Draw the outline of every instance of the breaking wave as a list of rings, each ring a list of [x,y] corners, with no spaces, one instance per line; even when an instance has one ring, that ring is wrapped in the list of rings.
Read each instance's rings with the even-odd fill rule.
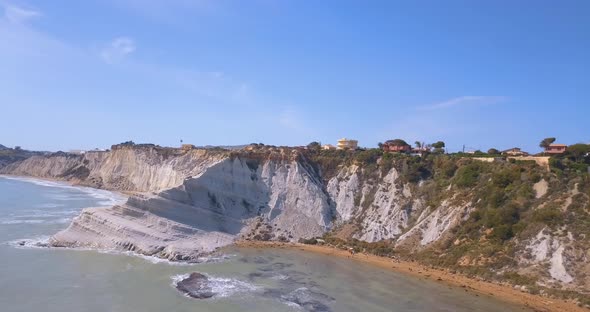
[[[60,219],[49,220],[45,219],[0,219],[0,225],[7,225],[28,224],[59,224],[68,223],[73,219],[71,218],[62,218]]]
[[[120,255],[139,258],[154,264],[164,264],[176,266],[191,266],[208,263],[217,263],[225,261],[235,256],[235,255],[228,254],[212,255],[199,257],[196,262],[172,261],[154,256],[145,255],[131,251],[124,251],[109,249],[99,249],[87,247],[53,247],[49,245],[50,236],[45,235],[24,239],[18,239],[6,242],[7,245],[17,248],[22,248],[26,249],[31,248],[49,248],[57,250],[91,251],[97,252],[103,254]]]
[[[53,208],[62,207],[65,205],[61,204],[50,203],[46,203],[44,204],[40,204],[35,207],[42,208]]]
[[[39,236],[34,238],[26,239],[20,239],[7,242],[7,244],[13,247],[18,248],[48,248],[50,236]]]
[[[20,181],[34,184],[42,186],[64,189],[83,192],[85,194],[99,200],[98,204],[102,206],[111,206],[124,203],[126,201],[127,197],[121,194],[109,191],[80,186],[73,186],[63,182],[49,181],[26,177],[2,176],[6,179]],[[69,194],[54,194],[52,198],[63,201],[72,200],[84,200],[86,198]],[[61,206],[61,204],[45,204],[48,205],[58,205],[54,207],[57,207]]]
[[[22,214],[11,214],[4,217],[0,217],[0,225],[7,225],[30,224],[58,224],[69,223],[75,216],[79,214],[80,209],[60,210],[41,210],[37,209],[35,210],[28,210],[22,211]]]
[[[196,261],[192,262],[182,261],[173,261],[155,256],[141,254],[133,251],[124,251],[112,249],[94,249],[100,253],[109,254],[119,255],[123,255],[140,258],[146,261],[150,262],[154,264],[166,264],[176,266],[190,266],[207,263],[216,263],[224,261],[234,256],[232,255],[214,255],[199,257]]]

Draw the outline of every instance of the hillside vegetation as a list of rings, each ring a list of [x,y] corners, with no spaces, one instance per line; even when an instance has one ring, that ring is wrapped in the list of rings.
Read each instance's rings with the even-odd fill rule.
[[[366,241],[360,234],[363,229],[363,212],[357,213],[355,217],[342,222],[323,237],[327,243],[386,256],[401,257],[487,279],[511,283],[531,292],[574,299],[583,304],[589,304],[590,267],[588,260],[590,245],[590,176],[588,172],[589,158],[569,154],[552,158],[550,170],[540,167],[532,161],[499,160],[492,162],[483,162],[459,155],[428,155],[424,157],[385,153],[377,149],[361,151],[310,151],[308,156],[316,165],[325,182],[336,177],[343,167],[359,166],[359,184],[367,186],[383,183],[384,176],[393,168],[399,173],[396,182],[402,187],[410,189],[412,200],[423,202],[424,211],[417,211],[417,205],[407,206],[411,226],[404,227],[400,233],[378,241]],[[429,234],[425,232],[414,235],[415,229],[428,214],[436,214],[438,209],[449,215],[453,209],[458,210],[463,204],[468,207],[440,238],[426,244],[416,242]],[[375,191],[371,190],[363,196],[364,202],[357,201],[360,211],[366,211],[372,204]],[[437,227],[443,223],[445,215],[441,212],[438,216]],[[452,202],[449,210],[441,210],[441,204]]]

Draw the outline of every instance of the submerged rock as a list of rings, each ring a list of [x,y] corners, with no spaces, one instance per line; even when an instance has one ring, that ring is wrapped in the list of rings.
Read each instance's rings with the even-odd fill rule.
[[[287,268],[289,268],[293,266],[293,264],[289,263],[288,263],[277,262],[263,267],[258,268],[258,270],[263,272],[278,271],[283,270]]]
[[[176,284],[176,288],[181,292],[190,297],[198,299],[205,299],[213,297],[215,294],[210,286],[208,277],[200,273],[193,272],[186,278],[180,281]]]
[[[255,256],[257,257],[243,257],[238,260],[241,262],[246,263],[263,264],[267,264],[271,262],[273,258],[267,257]]]
[[[24,240],[20,240],[11,242],[14,246],[20,247],[37,248],[46,248],[50,247],[46,240],[32,239],[22,239]]]
[[[248,274],[248,278],[251,280],[257,279],[260,278],[271,278],[276,275],[275,274],[267,272],[252,272]]]
[[[327,304],[335,299],[325,294],[309,290],[308,288],[303,287],[293,291],[286,295],[282,296],[283,300],[294,303],[302,307],[305,311],[314,312],[330,312],[331,310]]]
[[[305,287],[301,287],[293,291],[287,292],[276,289],[268,289],[264,292],[264,296],[278,299],[284,302],[297,305],[305,311],[310,312],[330,312],[333,310],[327,305],[336,299],[320,292],[312,291]]]

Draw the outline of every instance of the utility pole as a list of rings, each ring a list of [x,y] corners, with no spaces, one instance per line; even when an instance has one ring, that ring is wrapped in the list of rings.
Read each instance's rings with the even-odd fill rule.
[[[462,152],[463,153],[465,153],[465,145],[463,145]]]

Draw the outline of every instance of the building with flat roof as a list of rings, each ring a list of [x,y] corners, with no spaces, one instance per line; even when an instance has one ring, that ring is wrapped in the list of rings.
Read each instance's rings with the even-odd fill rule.
[[[343,139],[338,140],[337,145],[337,149],[346,150],[354,150],[358,148],[358,141],[356,140],[349,139],[345,138],[341,138]]]

